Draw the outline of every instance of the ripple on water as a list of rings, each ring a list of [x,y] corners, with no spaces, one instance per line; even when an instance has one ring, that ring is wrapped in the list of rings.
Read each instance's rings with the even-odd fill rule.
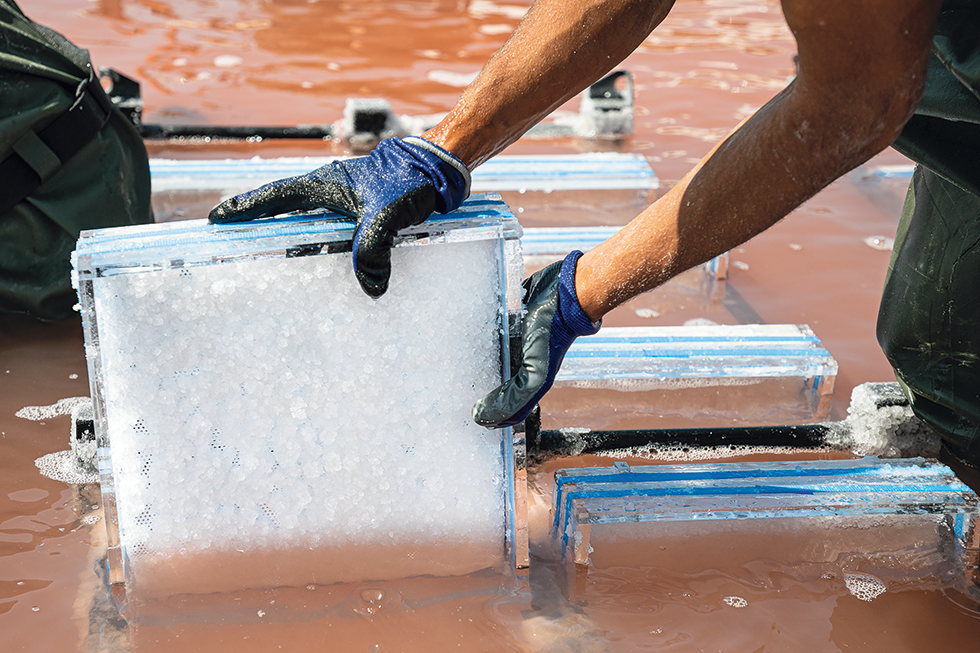
[[[366,587],[354,591],[347,599],[348,604],[355,613],[368,617],[392,612],[400,607],[402,600],[399,593],[390,589],[378,587]]]

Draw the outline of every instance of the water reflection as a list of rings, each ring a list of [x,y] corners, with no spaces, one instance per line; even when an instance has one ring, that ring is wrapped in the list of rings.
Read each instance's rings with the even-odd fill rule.
[[[107,24],[115,34],[138,37],[143,51],[128,49],[126,55],[140,57],[135,69],[120,69],[143,82],[147,122],[246,124],[321,124],[338,120],[347,97],[378,97],[388,99],[397,113],[430,114],[448,111],[464,87],[515,28],[531,1],[495,2],[488,0],[348,1],[264,0],[254,3],[212,3],[201,0],[100,0],[83,14],[104,21],[74,26],[71,36],[85,43],[86,30],[94,30],[101,39]],[[662,179],[679,177],[739,120],[783,87],[792,71],[791,55],[796,46],[776,2],[763,0],[680,0],[667,19],[624,64],[636,77],[637,143],[663,168]],[[667,118],[678,123],[665,128],[659,121]],[[123,61],[98,62],[119,68]]]

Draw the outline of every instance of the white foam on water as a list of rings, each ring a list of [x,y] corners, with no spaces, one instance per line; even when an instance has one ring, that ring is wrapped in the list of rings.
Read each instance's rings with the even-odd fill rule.
[[[84,403],[91,401],[89,397],[69,397],[58,400],[55,404],[40,406],[25,406],[16,412],[14,416],[24,419],[35,421],[40,421],[70,414],[75,407]]]
[[[591,390],[609,390],[621,392],[645,392],[661,390],[683,390],[725,387],[742,387],[762,384],[770,379],[763,377],[747,377],[725,376],[697,377],[611,377],[592,379],[572,379],[566,380],[559,377],[555,383],[555,387]]]
[[[638,317],[650,319],[660,317],[661,313],[654,309],[643,307],[634,309],[634,312]]]
[[[742,608],[747,607],[748,603],[746,599],[736,596],[728,596],[721,599],[726,604],[734,608]]]
[[[636,447],[594,452],[596,456],[618,459],[633,457],[649,460],[680,462],[691,462],[742,457],[752,455],[776,455],[807,454],[827,450],[826,448],[799,448],[775,446],[749,445],[732,445],[700,446],[681,444],[659,443],[651,443]],[[583,440],[579,453],[584,450],[585,444]]]
[[[70,484],[78,484],[97,483],[99,479],[98,473],[89,473],[78,469],[75,464],[73,452],[68,450],[47,454],[36,459],[35,464],[41,474],[50,479]]]
[[[261,260],[102,278],[94,288],[105,379],[105,404],[121,539],[130,558],[237,549],[399,544],[452,540],[503,542],[504,484],[500,433],[477,426],[470,418],[472,403],[499,383],[500,278],[496,240],[395,248],[390,292],[375,301],[363,293],[351,273],[349,254]]]
[[[858,599],[869,602],[873,600],[883,593],[887,592],[887,586],[885,582],[870,574],[856,573],[844,575],[845,584],[849,592]]]
[[[458,88],[464,88],[470,84],[475,78],[479,71],[464,73],[442,70],[437,69],[430,71],[426,74],[428,80]]]

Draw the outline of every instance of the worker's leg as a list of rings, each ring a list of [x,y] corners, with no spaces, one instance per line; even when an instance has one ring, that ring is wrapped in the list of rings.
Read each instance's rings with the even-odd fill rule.
[[[885,285],[877,326],[878,340],[908,395],[916,414],[939,432],[949,450],[966,462],[980,466],[980,285],[980,199],[921,166],[916,169],[905,204]]]
[[[0,215],[0,312],[23,312],[45,319],[64,319],[73,315],[72,307],[78,300],[70,282],[71,255],[76,239],[31,204],[24,202]]]

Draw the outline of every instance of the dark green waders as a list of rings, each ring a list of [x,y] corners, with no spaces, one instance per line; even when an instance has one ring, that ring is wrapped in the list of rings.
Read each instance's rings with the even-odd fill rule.
[[[946,3],[939,20],[924,95],[915,114],[893,146],[918,163],[908,192],[884,288],[877,326],[877,337],[916,413],[939,433],[949,451],[968,464],[980,466],[980,91],[980,9],[973,2]]]
[[[105,98],[86,51],[75,46],[60,35],[27,19],[12,0],[0,0],[0,312],[28,313],[47,320],[71,317],[77,298],[70,285],[71,256],[80,230],[152,222],[148,160],[144,145],[134,126]]]

